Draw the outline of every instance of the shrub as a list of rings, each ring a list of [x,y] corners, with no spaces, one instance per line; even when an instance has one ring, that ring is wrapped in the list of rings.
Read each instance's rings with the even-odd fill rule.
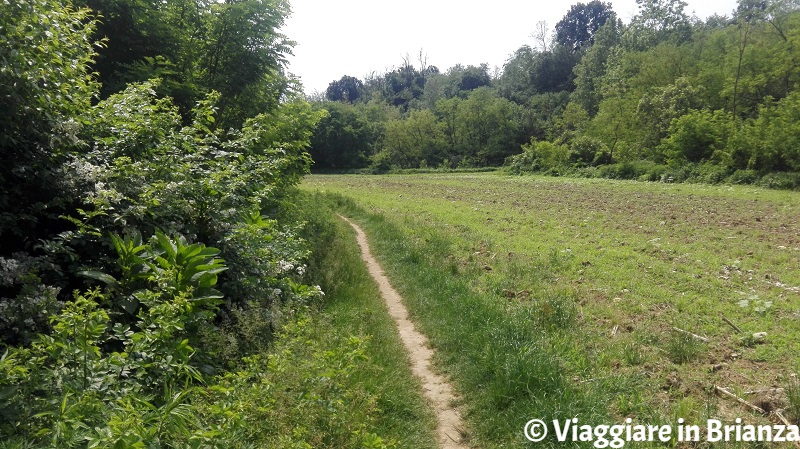
[[[601,163],[609,158],[609,153],[605,144],[598,139],[587,136],[580,136],[573,140],[569,145],[569,160],[574,164],[578,166],[582,166]]]
[[[597,173],[598,177],[613,179],[637,179],[645,181],[657,181],[661,180],[663,175],[666,171],[666,167],[651,161],[631,161],[614,164],[601,166],[597,168]]]
[[[730,172],[727,167],[721,166],[711,163],[706,163],[699,166],[698,179],[699,182],[710,184],[719,184],[725,182],[729,176]]]
[[[568,163],[570,157],[569,150],[566,146],[556,144],[546,141],[540,141],[532,140],[530,143],[522,146],[523,152],[510,158],[509,167],[510,172],[516,174],[526,172],[543,171],[565,167]]]
[[[716,150],[723,150],[727,143],[731,120],[724,111],[694,110],[672,121],[670,127],[669,136],[662,141],[663,150],[671,160],[697,162],[710,159]]]
[[[0,343],[7,345],[26,344],[31,342],[40,333],[47,333],[50,329],[48,318],[59,311],[62,303],[56,298],[61,288],[44,284],[38,274],[47,263],[46,258],[38,257],[32,257],[24,253],[17,253],[8,258],[0,257],[0,291],[4,292],[0,298]],[[4,296],[9,293],[15,296],[11,297]]]
[[[757,183],[757,185],[768,188],[778,189],[793,190],[800,189],[800,173],[779,172],[777,173],[769,173],[763,176]]]
[[[741,169],[736,171],[728,178],[728,182],[735,184],[753,184],[759,179],[759,175],[757,171],[753,170],[745,170]]]

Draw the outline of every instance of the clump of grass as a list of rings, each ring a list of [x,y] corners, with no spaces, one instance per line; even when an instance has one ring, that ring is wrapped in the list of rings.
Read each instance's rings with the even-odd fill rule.
[[[675,363],[680,364],[687,363],[696,360],[700,355],[706,349],[704,344],[691,336],[679,333],[674,333],[667,343],[666,349],[669,359]]]
[[[792,417],[796,422],[800,421],[800,380],[798,380],[797,376],[793,374],[790,377],[785,390],[787,395],[788,405],[787,410]]]
[[[633,343],[629,343],[624,346],[622,350],[622,354],[625,361],[629,366],[635,366],[639,365],[644,362],[644,357],[640,348],[637,344]]]
[[[557,328],[565,328],[573,324],[576,314],[576,309],[574,301],[570,294],[565,292],[556,292],[543,298],[536,300],[531,306],[530,312],[538,326],[546,329]]]

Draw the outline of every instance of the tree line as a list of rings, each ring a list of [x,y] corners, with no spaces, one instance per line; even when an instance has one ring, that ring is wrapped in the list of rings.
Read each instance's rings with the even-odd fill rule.
[[[714,15],[703,21],[688,15],[681,0],[638,0],[638,14],[626,25],[618,19],[610,4],[598,1],[573,5],[551,32],[545,23],[538,23],[532,45],[523,45],[511,55],[501,70],[494,72],[487,66],[454,66],[443,72],[420,59],[418,68],[407,57],[399,68],[361,80],[348,75],[330,84],[323,98],[315,99],[316,107],[330,112],[314,133],[311,150],[318,168],[364,168],[469,167],[506,164],[514,172],[533,171],[630,178],[747,182],[760,181],[779,187],[797,187],[800,158],[796,120],[799,108],[797,47],[800,37],[800,10],[793,0],[741,0],[731,15]]]

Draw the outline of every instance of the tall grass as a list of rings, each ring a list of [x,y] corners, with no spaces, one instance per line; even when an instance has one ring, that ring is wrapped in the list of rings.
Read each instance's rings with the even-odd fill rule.
[[[408,230],[378,214],[368,213],[345,198],[335,197],[340,209],[364,227],[374,251],[405,300],[412,316],[437,350],[438,365],[453,378],[465,405],[472,437],[480,448],[534,446],[524,438],[522,431],[525,422],[534,418],[547,420],[578,417],[584,422],[602,423],[609,420],[609,403],[619,389],[628,387],[622,379],[608,378],[584,382],[574,379],[576,358],[582,358],[584,367],[592,364],[590,357],[575,350],[580,334],[575,332],[575,305],[570,293],[558,290],[537,292],[535,299],[513,307],[497,301],[497,296],[478,292],[471,286],[474,276],[459,268],[442,269],[452,243],[448,237],[434,232],[425,232],[422,238],[410,238]]]
[[[434,417],[422,394],[420,383],[412,374],[404,346],[400,340],[393,319],[389,316],[377,286],[369,274],[363,262],[351,227],[336,217],[328,207],[329,201],[321,195],[307,195],[303,207],[312,218],[307,225],[308,238],[312,239],[317,252],[308,274],[322,287],[325,294],[323,308],[325,321],[317,338],[321,340],[331,340],[345,334],[363,339],[366,359],[351,376],[349,388],[371,397],[378,412],[374,417],[371,430],[399,448],[436,448]]]

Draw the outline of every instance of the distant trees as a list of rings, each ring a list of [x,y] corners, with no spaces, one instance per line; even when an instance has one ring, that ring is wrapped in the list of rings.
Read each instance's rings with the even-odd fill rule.
[[[573,5],[569,11],[555,26],[555,40],[558,44],[575,51],[587,48],[594,43],[594,34],[609,21],[616,21],[616,15],[612,9],[611,4],[594,0],[586,4],[580,3]]]
[[[326,89],[325,96],[329,101],[333,101],[353,103],[357,101],[362,95],[364,88],[363,82],[357,78],[345,75],[339,81],[332,81]]]
[[[772,171],[797,171],[797,156],[789,130],[795,109],[795,94],[800,88],[800,64],[795,51],[800,45],[800,11],[795,2],[784,0],[741,0],[733,17],[713,16],[704,22],[688,17],[682,0],[637,0],[639,11],[628,25],[618,20],[609,3],[596,0],[574,5],[556,25],[551,40],[545,23],[537,23],[532,44],[520,46],[508,59],[500,73],[491,73],[487,65],[471,66],[456,65],[442,73],[423,64],[417,69],[406,58],[401,66],[381,75],[372,75],[363,82],[363,94],[353,105],[360,111],[380,104],[396,112],[368,117],[374,145],[366,152],[372,165],[404,167],[500,164],[524,144],[528,155],[517,160],[537,161],[537,168],[547,169],[547,164],[557,164],[562,168],[611,166],[646,161],[645,167],[660,167],[648,175],[648,180],[667,167],[696,166],[710,181],[724,179],[738,170],[755,171],[761,176]],[[609,169],[616,176],[632,171]],[[754,179],[749,175],[735,179]]]
[[[342,102],[331,102],[320,105],[328,113],[320,121],[311,138],[311,146],[309,150],[316,168],[346,169],[363,167],[369,164],[369,157],[373,152],[375,137],[366,115],[361,108]]]

